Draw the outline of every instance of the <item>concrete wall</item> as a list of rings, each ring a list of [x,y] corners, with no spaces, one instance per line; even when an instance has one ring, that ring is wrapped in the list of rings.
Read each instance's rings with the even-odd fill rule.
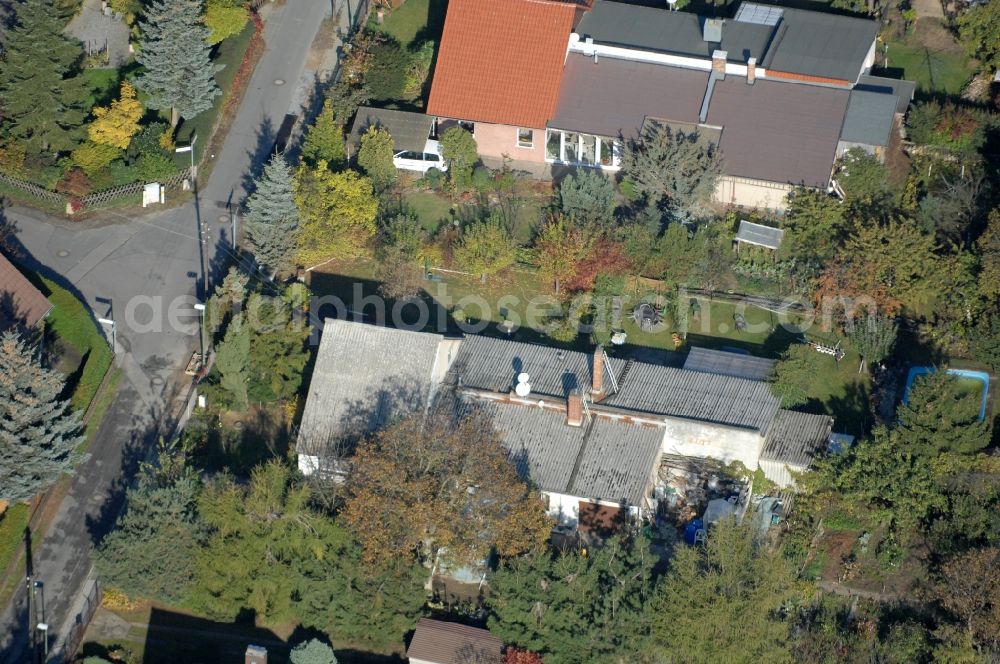
[[[492,124],[476,122],[474,135],[480,155],[487,157],[501,158],[504,154],[516,161],[545,164],[545,128],[534,128],[533,143],[531,148],[518,147],[518,127],[508,125]]]
[[[795,482],[790,472],[804,472],[806,468],[791,465],[781,462],[772,460],[760,459],[760,469],[763,470],[765,477],[775,483],[782,488],[791,488],[795,487]]]
[[[701,422],[667,419],[666,430],[662,446],[662,453],[667,454],[716,459],[724,463],[740,461],[750,470],[756,470],[764,441],[757,432],[719,426]]]
[[[714,197],[717,202],[748,207],[765,208],[783,212],[787,206],[787,194],[794,188],[790,185],[725,175],[719,178]]]
[[[579,502],[584,501],[612,507],[621,508],[621,504],[614,502],[599,500],[547,491],[541,492],[543,500],[547,500],[548,505],[546,513],[557,521],[559,525],[575,527],[579,517]],[[635,517],[640,515],[640,506],[628,506],[630,516]]]

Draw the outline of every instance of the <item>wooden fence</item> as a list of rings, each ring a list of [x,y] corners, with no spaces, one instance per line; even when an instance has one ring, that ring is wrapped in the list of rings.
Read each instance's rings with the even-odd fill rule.
[[[79,205],[74,212],[83,212],[112,202],[116,200],[141,193],[147,183],[140,181],[92,193],[79,198],[46,189],[38,185],[4,174],[0,172],[0,182],[29,194],[34,197],[61,206],[65,206],[75,199],[79,201]],[[178,173],[161,181],[165,189],[174,189],[180,186],[189,177],[190,169],[186,168]]]

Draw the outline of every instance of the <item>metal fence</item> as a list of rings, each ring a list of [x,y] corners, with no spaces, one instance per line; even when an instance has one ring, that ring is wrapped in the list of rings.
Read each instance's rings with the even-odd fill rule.
[[[49,664],[71,661],[82,644],[89,625],[94,615],[100,606],[103,598],[103,588],[92,572],[88,578],[81,611],[75,617],[74,622],[60,648],[56,648],[49,660]]]

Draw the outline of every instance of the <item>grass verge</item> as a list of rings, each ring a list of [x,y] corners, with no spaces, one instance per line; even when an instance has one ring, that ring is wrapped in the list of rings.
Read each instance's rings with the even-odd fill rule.
[[[63,345],[63,355],[67,362],[62,368],[72,386],[71,402],[74,409],[84,411],[88,408],[112,362],[113,356],[104,334],[98,329],[85,305],[72,294],[49,279],[36,276],[33,280],[54,307],[45,321],[47,332],[54,334],[58,342]]]

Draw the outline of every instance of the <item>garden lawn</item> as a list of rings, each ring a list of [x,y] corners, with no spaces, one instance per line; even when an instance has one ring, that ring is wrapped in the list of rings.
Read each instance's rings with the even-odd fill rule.
[[[900,42],[890,42],[888,52],[889,65],[891,70],[902,70],[902,79],[915,81],[918,90],[926,94],[939,93],[950,95],[958,95],[974,73],[974,68],[968,58],[961,54],[935,50],[923,45]]]
[[[45,277],[35,279],[36,284],[54,306],[45,321],[47,331],[55,335],[57,344],[61,346],[59,370],[63,372],[72,388],[71,402],[74,409],[85,411],[91,403],[105,375],[112,363],[113,355],[103,332],[97,328],[87,308],[71,293]]]
[[[90,91],[90,98],[87,105],[91,107],[95,105],[105,105],[118,96],[118,91],[121,74],[118,69],[84,69],[82,75],[87,82],[87,86]]]
[[[176,143],[180,146],[189,144],[193,135],[197,135],[199,139],[196,149],[202,150],[206,148],[213,129],[217,121],[227,95],[241,64],[254,33],[255,27],[253,21],[248,21],[242,32],[227,39],[219,44],[213,61],[214,65],[222,65],[222,69],[216,72],[215,77],[222,94],[216,97],[211,108],[191,119],[184,119],[176,132]],[[175,154],[175,162],[179,168],[187,167],[190,162],[190,155],[185,153]],[[169,109],[160,114],[169,123]],[[196,161],[200,160],[202,154],[195,154]]]
[[[370,26],[393,37],[404,47],[409,47],[423,41],[431,40],[437,43],[440,39],[444,24],[445,0],[407,0],[404,4],[388,13],[382,25],[378,25],[375,11],[371,11]]]
[[[17,503],[9,506],[0,519],[0,572],[6,570],[14,555],[19,551],[23,538],[24,530],[28,523],[29,513],[29,505],[25,503]]]
[[[442,224],[450,220],[452,207],[450,201],[434,192],[417,191],[406,194],[403,199],[404,206],[416,216],[424,230],[433,235]]]

